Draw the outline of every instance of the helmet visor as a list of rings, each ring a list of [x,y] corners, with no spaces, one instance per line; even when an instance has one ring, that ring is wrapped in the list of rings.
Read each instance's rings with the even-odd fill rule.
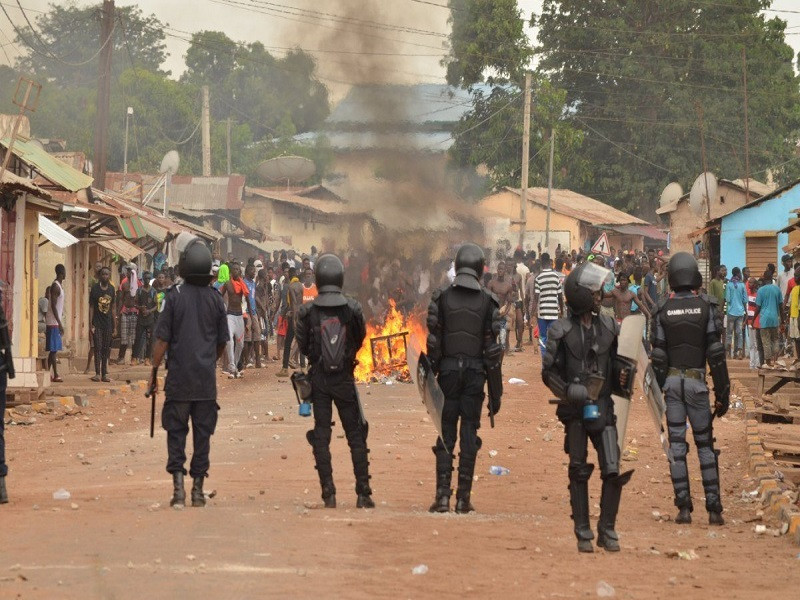
[[[593,292],[600,291],[609,280],[613,282],[613,275],[611,271],[592,262],[586,262],[580,272],[578,278],[578,285]]]

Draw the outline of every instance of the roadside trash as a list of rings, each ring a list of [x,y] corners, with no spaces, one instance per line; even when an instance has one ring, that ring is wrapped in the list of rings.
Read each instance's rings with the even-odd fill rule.
[[[518,378],[513,378],[513,377],[508,380],[509,385],[527,385],[527,383],[525,380]]]
[[[428,569],[427,565],[424,564],[420,564],[412,568],[412,574],[415,575],[423,575],[427,574],[429,569]]]
[[[507,475],[511,472],[509,469],[501,466],[492,465],[489,470],[490,474],[495,475]]]
[[[596,591],[598,597],[615,597],[615,588],[606,582],[601,580],[597,584]]]
[[[71,496],[70,492],[69,492],[62,487],[53,493],[53,500],[70,500]]]

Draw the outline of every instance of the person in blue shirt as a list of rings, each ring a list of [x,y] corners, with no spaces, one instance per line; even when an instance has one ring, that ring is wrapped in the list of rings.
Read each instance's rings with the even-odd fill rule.
[[[245,274],[244,281],[249,291],[247,307],[248,318],[246,322],[246,329],[244,345],[244,358],[242,362],[247,366],[253,366],[260,365],[261,328],[257,313],[256,298],[256,286],[255,277],[256,269],[254,264],[250,262],[245,269]]]
[[[725,300],[727,308],[727,333],[726,337],[727,351],[732,358],[743,358],[744,354],[743,339],[743,322],[746,314],[747,300],[746,287],[742,281],[740,268],[735,266],[732,270],[732,276],[725,288]]]
[[[780,288],[773,283],[772,272],[766,271],[762,278],[762,285],[759,289],[756,298],[755,318],[759,318],[760,326],[760,334],[762,342],[765,363],[762,368],[774,369],[774,361],[780,354],[779,341],[779,327],[782,323],[783,316],[782,305],[782,296]]]

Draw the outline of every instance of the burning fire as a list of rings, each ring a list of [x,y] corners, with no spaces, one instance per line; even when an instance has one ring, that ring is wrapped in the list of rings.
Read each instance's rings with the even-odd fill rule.
[[[423,316],[415,313],[405,316],[397,310],[394,301],[390,301],[390,306],[383,324],[368,323],[365,340],[356,357],[358,363],[354,373],[356,381],[367,382],[377,375],[395,375],[401,380],[410,382],[409,358],[415,360],[419,353],[425,349],[427,330]],[[375,339],[375,356],[377,360],[373,363],[373,339]],[[406,344],[403,343],[403,332],[408,334],[405,338]]]

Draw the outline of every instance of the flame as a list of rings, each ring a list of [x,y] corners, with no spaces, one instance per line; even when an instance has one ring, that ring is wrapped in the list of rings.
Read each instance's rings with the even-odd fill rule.
[[[401,380],[410,381],[410,373],[407,360],[416,356],[425,349],[427,330],[423,314],[415,312],[405,316],[396,308],[394,301],[390,299],[390,306],[383,324],[368,323],[365,340],[356,357],[357,363],[354,374],[357,382],[368,382],[377,374],[397,374]],[[371,339],[399,334],[407,332],[405,350],[402,336],[376,342],[375,352],[377,360],[377,366],[373,361]],[[389,350],[389,344],[391,344],[391,357]]]

